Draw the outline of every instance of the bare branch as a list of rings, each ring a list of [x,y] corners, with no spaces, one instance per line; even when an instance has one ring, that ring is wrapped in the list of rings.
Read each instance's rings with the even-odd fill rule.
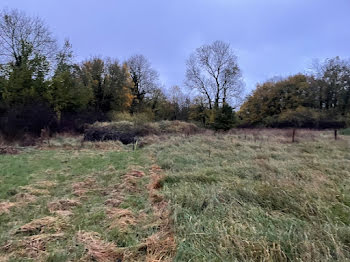
[[[230,103],[239,98],[243,90],[243,88],[240,70],[237,63],[237,58],[231,49],[229,44],[220,41],[216,41],[210,45],[204,45],[196,49],[196,50],[190,57],[187,62],[186,83],[187,86],[200,92],[206,97],[210,106],[210,108],[213,102],[216,108],[225,103]]]

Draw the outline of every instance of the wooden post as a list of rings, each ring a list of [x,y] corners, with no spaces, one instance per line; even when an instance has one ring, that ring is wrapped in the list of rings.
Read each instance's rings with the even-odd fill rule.
[[[335,129],[334,132],[334,137],[336,141],[337,139],[337,129]]]
[[[133,144],[133,151],[136,151],[138,142],[138,139],[134,139]]]
[[[295,136],[296,130],[294,127],[292,134],[292,141],[294,144],[295,140]]]

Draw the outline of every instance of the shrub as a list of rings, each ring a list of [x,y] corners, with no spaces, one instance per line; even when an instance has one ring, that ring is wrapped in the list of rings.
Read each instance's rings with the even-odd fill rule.
[[[218,109],[215,115],[214,121],[212,125],[212,127],[216,130],[225,130],[225,131],[230,129],[233,128],[236,122],[236,117],[232,107],[226,104],[224,104],[222,108]]]
[[[97,141],[118,140],[125,144],[128,144],[133,142],[140,137],[152,135],[158,135],[170,133],[179,133],[188,135],[193,134],[199,131],[199,128],[193,124],[184,122],[176,121],[164,121],[152,123],[136,123],[128,121],[122,121],[118,122],[97,122],[94,124],[89,126],[84,132],[84,140],[89,141]]]

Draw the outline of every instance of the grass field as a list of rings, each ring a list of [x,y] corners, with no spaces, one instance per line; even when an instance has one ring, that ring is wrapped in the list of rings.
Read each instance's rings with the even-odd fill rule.
[[[152,144],[133,151],[131,146],[124,146],[118,143],[89,143],[79,149],[79,141],[67,138],[51,142],[52,148],[26,148],[18,155],[0,155],[0,261],[215,261],[350,261],[350,137],[341,135],[335,142],[331,132],[297,131],[297,143],[291,143],[289,131],[273,130],[237,130],[228,134],[203,134],[191,136],[172,136],[165,139],[152,138]]]

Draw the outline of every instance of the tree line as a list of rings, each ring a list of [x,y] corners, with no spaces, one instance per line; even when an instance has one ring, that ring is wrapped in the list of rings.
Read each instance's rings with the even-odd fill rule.
[[[94,57],[79,63],[75,62],[71,44],[67,39],[61,48],[42,19],[35,17],[31,17],[18,10],[3,10],[0,15],[0,131],[6,135],[20,134],[26,132],[38,135],[44,127],[54,131],[69,130],[81,130],[86,123],[133,118],[143,121],[174,120],[196,121],[208,127],[230,127],[234,121],[234,112],[228,102],[238,98],[241,92],[240,73],[236,57],[228,44],[219,41],[200,47],[192,54],[187,63],[187,86],[195,91],[191,96],[183,93],[183,89],[177,86],[172,87],[166,95],[159,80],[159,75],[143,55],[135,55],[121,63],[117,59]],[[222,125],[218,122],[228,120]]]
[[[299,74],[283,79],[274,79],[258,85],[255,91],[246,98],[238,113],[241,126],[293,127],[316,128],[341,128],[350,124],[350,62],[336,56],[335,58],[325,60],[324,62],[315,64],[311,74]]]
[[[112,58],[93,57],[81,62],[75,62],[71,44],[67,39],[61,47],[41,18],[29,16],[19,10],[1,10],[0,15],[0,132],[6,136],[14,136],[29,133],[39,136],[43,128],[53,131],[82,131],[85,125],[97,121],[116,121],[120,120],[141,121],[176,120],[193,121],[205,127],[227,130],[235,126],[260,126],[283,127],[289,126],[312,127],[326,127],[344,125],[349,116],[350,100],[349,81],[350,67],[348,62],[339,58],[330,59],[317,67],[314,74],[310,75],[299,74],[285,79],[271,80],[257,86],[256,90],[243,101],[244,86],[237,56],[228,43],[217,41],[197,48],[186,61],[186,94],[183,87],[175,86],[166,91],[160,82],[158,73],[144,55],[137,54],[122,62]],[[235,113],[241,104],[239,111]]]

